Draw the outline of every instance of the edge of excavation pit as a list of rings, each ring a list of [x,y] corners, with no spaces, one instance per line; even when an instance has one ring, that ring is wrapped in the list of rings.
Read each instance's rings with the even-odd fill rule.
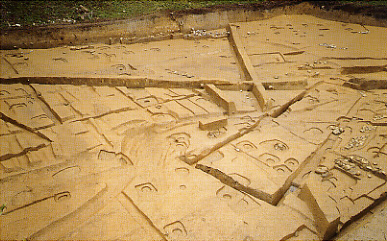
[[[378,6],[372,5],[356,5],[352,3],[325,1],[298,1],[265,1],[260,3],[223,5],[200,9],[189,9],[175,12],[167,11],[152,15],[147,15],[132,19],[108,21],[104,22],[84,23],[69,25],[52,25],[41,27],[33,27],[11,28],[0,30],[0,49],[37,48],[45,48],[102,43],[103,44],[114,44],[118,43],[125,44],[154,41],[177,38],[182,38],[184,33],[188,33],[191,29],[212,30],[224,28],[230,23],[254,21],[266,19],[281,15],[296,15],[303,14],[310,15],[324,19],[372,26],[387,27],[387,5]]]

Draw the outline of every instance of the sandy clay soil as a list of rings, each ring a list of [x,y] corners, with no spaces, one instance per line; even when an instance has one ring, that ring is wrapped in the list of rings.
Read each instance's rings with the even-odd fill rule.
[[[386,240],[385,210],[387,158],[387,28],[327,20],[307,15],[281,15],[266,20],[230,23],[226,28],[210,31],[194,30],[177,39],[130,44],[93,44],[42,49],[1,50],[0,89],[1,116],[0,125],[0,239],[57,240],[244,240],[364,239]]]

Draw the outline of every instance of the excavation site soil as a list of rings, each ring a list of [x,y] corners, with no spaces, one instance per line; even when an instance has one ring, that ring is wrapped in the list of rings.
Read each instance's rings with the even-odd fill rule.
[[[3,31],[0,70],[0,206],[0,240],[285,240],[364,239],[385,240],[387,236],[386,214],[387,172],[387,20],[305,3],[261,9],[223,9],[121,21],[96,25]]]

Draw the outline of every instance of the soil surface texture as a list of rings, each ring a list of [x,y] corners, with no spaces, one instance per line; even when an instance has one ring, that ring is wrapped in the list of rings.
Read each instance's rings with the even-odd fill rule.
[[[147,31],[140,40],[113,34],[123,30],[118,28],[106,33],[105,40],[85,41],[78,45],[60,40],[49,43],[40,42],[43,47],[5,48],[0,53],[0,240],[321,240],[386,239],[387,149],[387,35],[383,12],[373,11],[371,16],[352,16],[353,22],[337,20],[334,10],[368,14],[367,8],[360,10],[355,4],[301,3],[284,3],[279,1],[248,5],[255,11],[245,11],[245,21],[237,17],[238,9],[227,9],[227,14],[208,12],[206,8],[175,16],[175,20],[167,18],[152,26],[139,24],[132,34],[141,29]],[[299,13],[300,9],[324,15],[333,14],[331,18]],[[21,38],[21,42],[37,37],[32,34]],[[17,41],[4,35],[9,46]]]

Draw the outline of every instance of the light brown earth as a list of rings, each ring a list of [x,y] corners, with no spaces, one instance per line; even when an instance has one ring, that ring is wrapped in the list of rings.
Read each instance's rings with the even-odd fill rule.
[[[265,20],[230,24],[227,28],[196,36],[192,32],[184,38],[133,44],[97,44],[40,49],[1,50],[0,88],[1,118],[0,182],[2,213],[0,217],[0,239],[81,240],[279,240],[330,239],[336,235],[340,239],[386,239],[385,209],[387,157],[387,32],[385,28],[325,20],[306,15],[284,15]],[[381,203],[373,215],[364,215]],[[362,217],[363,223],[353,223]]]

